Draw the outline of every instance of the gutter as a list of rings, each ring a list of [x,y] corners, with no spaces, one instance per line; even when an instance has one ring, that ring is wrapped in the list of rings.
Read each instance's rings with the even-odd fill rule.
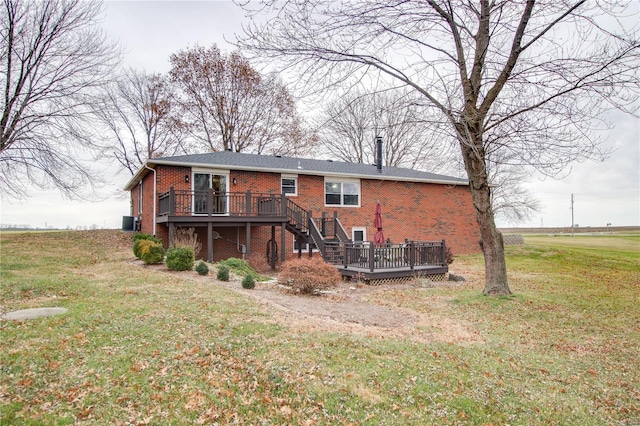
[[[152,234],[155,238],[156,234],[156,208],[157,196],[156,191],[157,193],[156,184],[156,173],[155,169],[148,167],[145,162],[144,167],[149,170],[153,171],[153,204],[152,202],[153,208],[153,226],[152,228],[153,230]]]

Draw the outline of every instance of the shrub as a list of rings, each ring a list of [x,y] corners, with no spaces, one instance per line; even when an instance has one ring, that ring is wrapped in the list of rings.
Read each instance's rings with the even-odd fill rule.
[[[198,274],[202,276],[208,275],[209,271],[209,267],[207,265],[204,261],[200,261],[197,265],[195,269]]]
[[[141,242],[140,247],[141,259],[147,264],[155,264],[160,263],[164,260],[165,251],[163,246],[161,243],[148,240],[142,240],[145,242]]]
[[[221,281],[229,281],[229,267],[225,265],[221,265],[218,270],[217,275],[217,279]]]
[[[325,290],[336,286],[341,279],[341,277],[335,267],[323,261],[321,257],[317,256],[312,258],[301,258],[295,259],[285,262],[279,275],[279,282],[291,286],[292,291],[304,294],[312,294],[320,290]]]
[[[202,245],[199,241],[196,233],[195,228],[191,227],[187,228],[183,227],[177,227],[173,239],[173,245],[176,247],[189,247],[193,249],[194,256],[199,255]]]
[[[181,271],[190,270],[193,268],[194,260],[194,252],[192,247],[187,247],[184,246],[180,247],[174,247],[170,248],[167,252],[166,264],[168,269],[174,271]]]
[[[242,281],[242,287],[245,289],[251,289],[255,288],[255,280],[252,275],[249,274],[245,276]]]
[[[256,280],[260,280],[262,277],[244,260],[232,257],[220,262],[221,265],[225,265],[231,270],[239,275],[245,275],[249,274]]]
[[[138,240],[153,240],[156,238],[152,235],[147,233],[134,233],[133,236],[133,240],[134,242]]]
[[[447,246],[445,249],[445,260],[447,265],[448,265],[452,264],[454,260],[454,256],[450,248],[450,247]]]
[[[252,252],[248,260],[248,265],[252,268],[259,273],[267,273],[271,271],[271,266],[270,266],[264,253]],[[276,266],[278,263],[276,261]]]
[[[159,243],[163,242],[161,240],[156,238],[150,234],[140,233],[136,233],[133,237],[134,244],[133,247],[133,252],[137,259],[141,259],[141,251],[140,244],[144,241],[149,241]]]

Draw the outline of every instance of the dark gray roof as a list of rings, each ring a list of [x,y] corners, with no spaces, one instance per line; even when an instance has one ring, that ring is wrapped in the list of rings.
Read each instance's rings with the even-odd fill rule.
[[[156,158],[148,160],[147,165],[169,165],[199,167],[215,167],[236,170],[243,170],[327,176],[342,176],[346,177],[438,183],[457,185],[467,185],[469,180],[437,174],[405,168],[387,167],[383,166],[380,173],[375,165],[341,162],[337,161],[301,158],[281,156],[252,154],[222,151],[208,153]],[[140,174],[145,172],[144,166],[129,183],[134,181]]]

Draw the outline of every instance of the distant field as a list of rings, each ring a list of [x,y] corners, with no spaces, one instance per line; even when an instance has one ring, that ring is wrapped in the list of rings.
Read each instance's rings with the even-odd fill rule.
[[[612,226],[608,227],[575,227],[573,230],[574,235],[585,234],[621,234],[640,235],[640,226]],[[526,228],[500,228],[500,231],[506,234],[544,234],[548,235],[567,234],[571,235],[572,231],[571,227],[530,227]]]
[[[533,244],[548,247],[567,247],[578,248],[586,250],[605,250],[611,252],[627,253],[632,257],[635,255],[640,257],[640,234],[624,233],[625,234],[603,235],[588,235],[578,234],[573,237],[569,236],[524,235],[525,244]]]
[[[133,263],[129,236],[116,230],[31,233],[0,233],[1,311],[60,305],[70,310],[66,315],[23,322],[0,321],[0,424],[5,425],[162,425],[220,424],[291,425],[629,425],[640,425],[640,265],[637,236],[560,237],[525,235],[525,245],[507,247],[507,265],[513,297],[483,297],[482,256],[457,256],[451,270],[468,278],[466,283],[373,291],[365,298],[378,307],[400,309],[416,321],[407,329],[352,323],[337,331],[331,321],[300,317],[221,286],[213,276],[203,280]],[[322,300],[342,301],[324,296]]]

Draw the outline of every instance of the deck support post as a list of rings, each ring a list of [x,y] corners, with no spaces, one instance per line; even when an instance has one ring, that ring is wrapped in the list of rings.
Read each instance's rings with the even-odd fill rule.
[[[276,268],[276,263],[277,259],[276,258],[275,253],[271,253],[270,264],[271,270],[275,270]],[[276,247],[275,244],[275,226],[271,225],[271,239],[272,243],[271,247]]]
[[[446,264],[446,250],[445,239],[442,240],[441,251],[441,262],[442,266],[445,266]]]
[[[251,252],[251,222],[247,222],[246,225],[246,241],[245,252],[243,257],[245,260],[250,258],[249,257]]]
[[[213,262],[213,234],[212,223],[208,221],[207,226],[207,261],[211,263]]]
[[[284,263],[286,258],[285,250],[286,244],[286,222],[283,222],[281,225],[281,262]]]
[[[415,266],[415,244],[412,240],[409,244],[409,255],[410,269],[413,270],[414,270]]]
[[[251,192],[249,189],[246,193],[246,200],[245,207],[246,215],[249,216],[252,214],[251,209]]]
[[[374,273],[375,261],[375,257],[374,244],[373,242],[369,242],[369,262],[370,272]]]
[[[349,263],[348,254],[347,243],[343,243],[343,251],[344,249],[343,256],[343,264],[346,270],[346,267],[347,269]]]
[[[173,223],[169,223],[169,228],[168,243],[168,247],[170,247],[173,245],[175,236],[175,224]]]

